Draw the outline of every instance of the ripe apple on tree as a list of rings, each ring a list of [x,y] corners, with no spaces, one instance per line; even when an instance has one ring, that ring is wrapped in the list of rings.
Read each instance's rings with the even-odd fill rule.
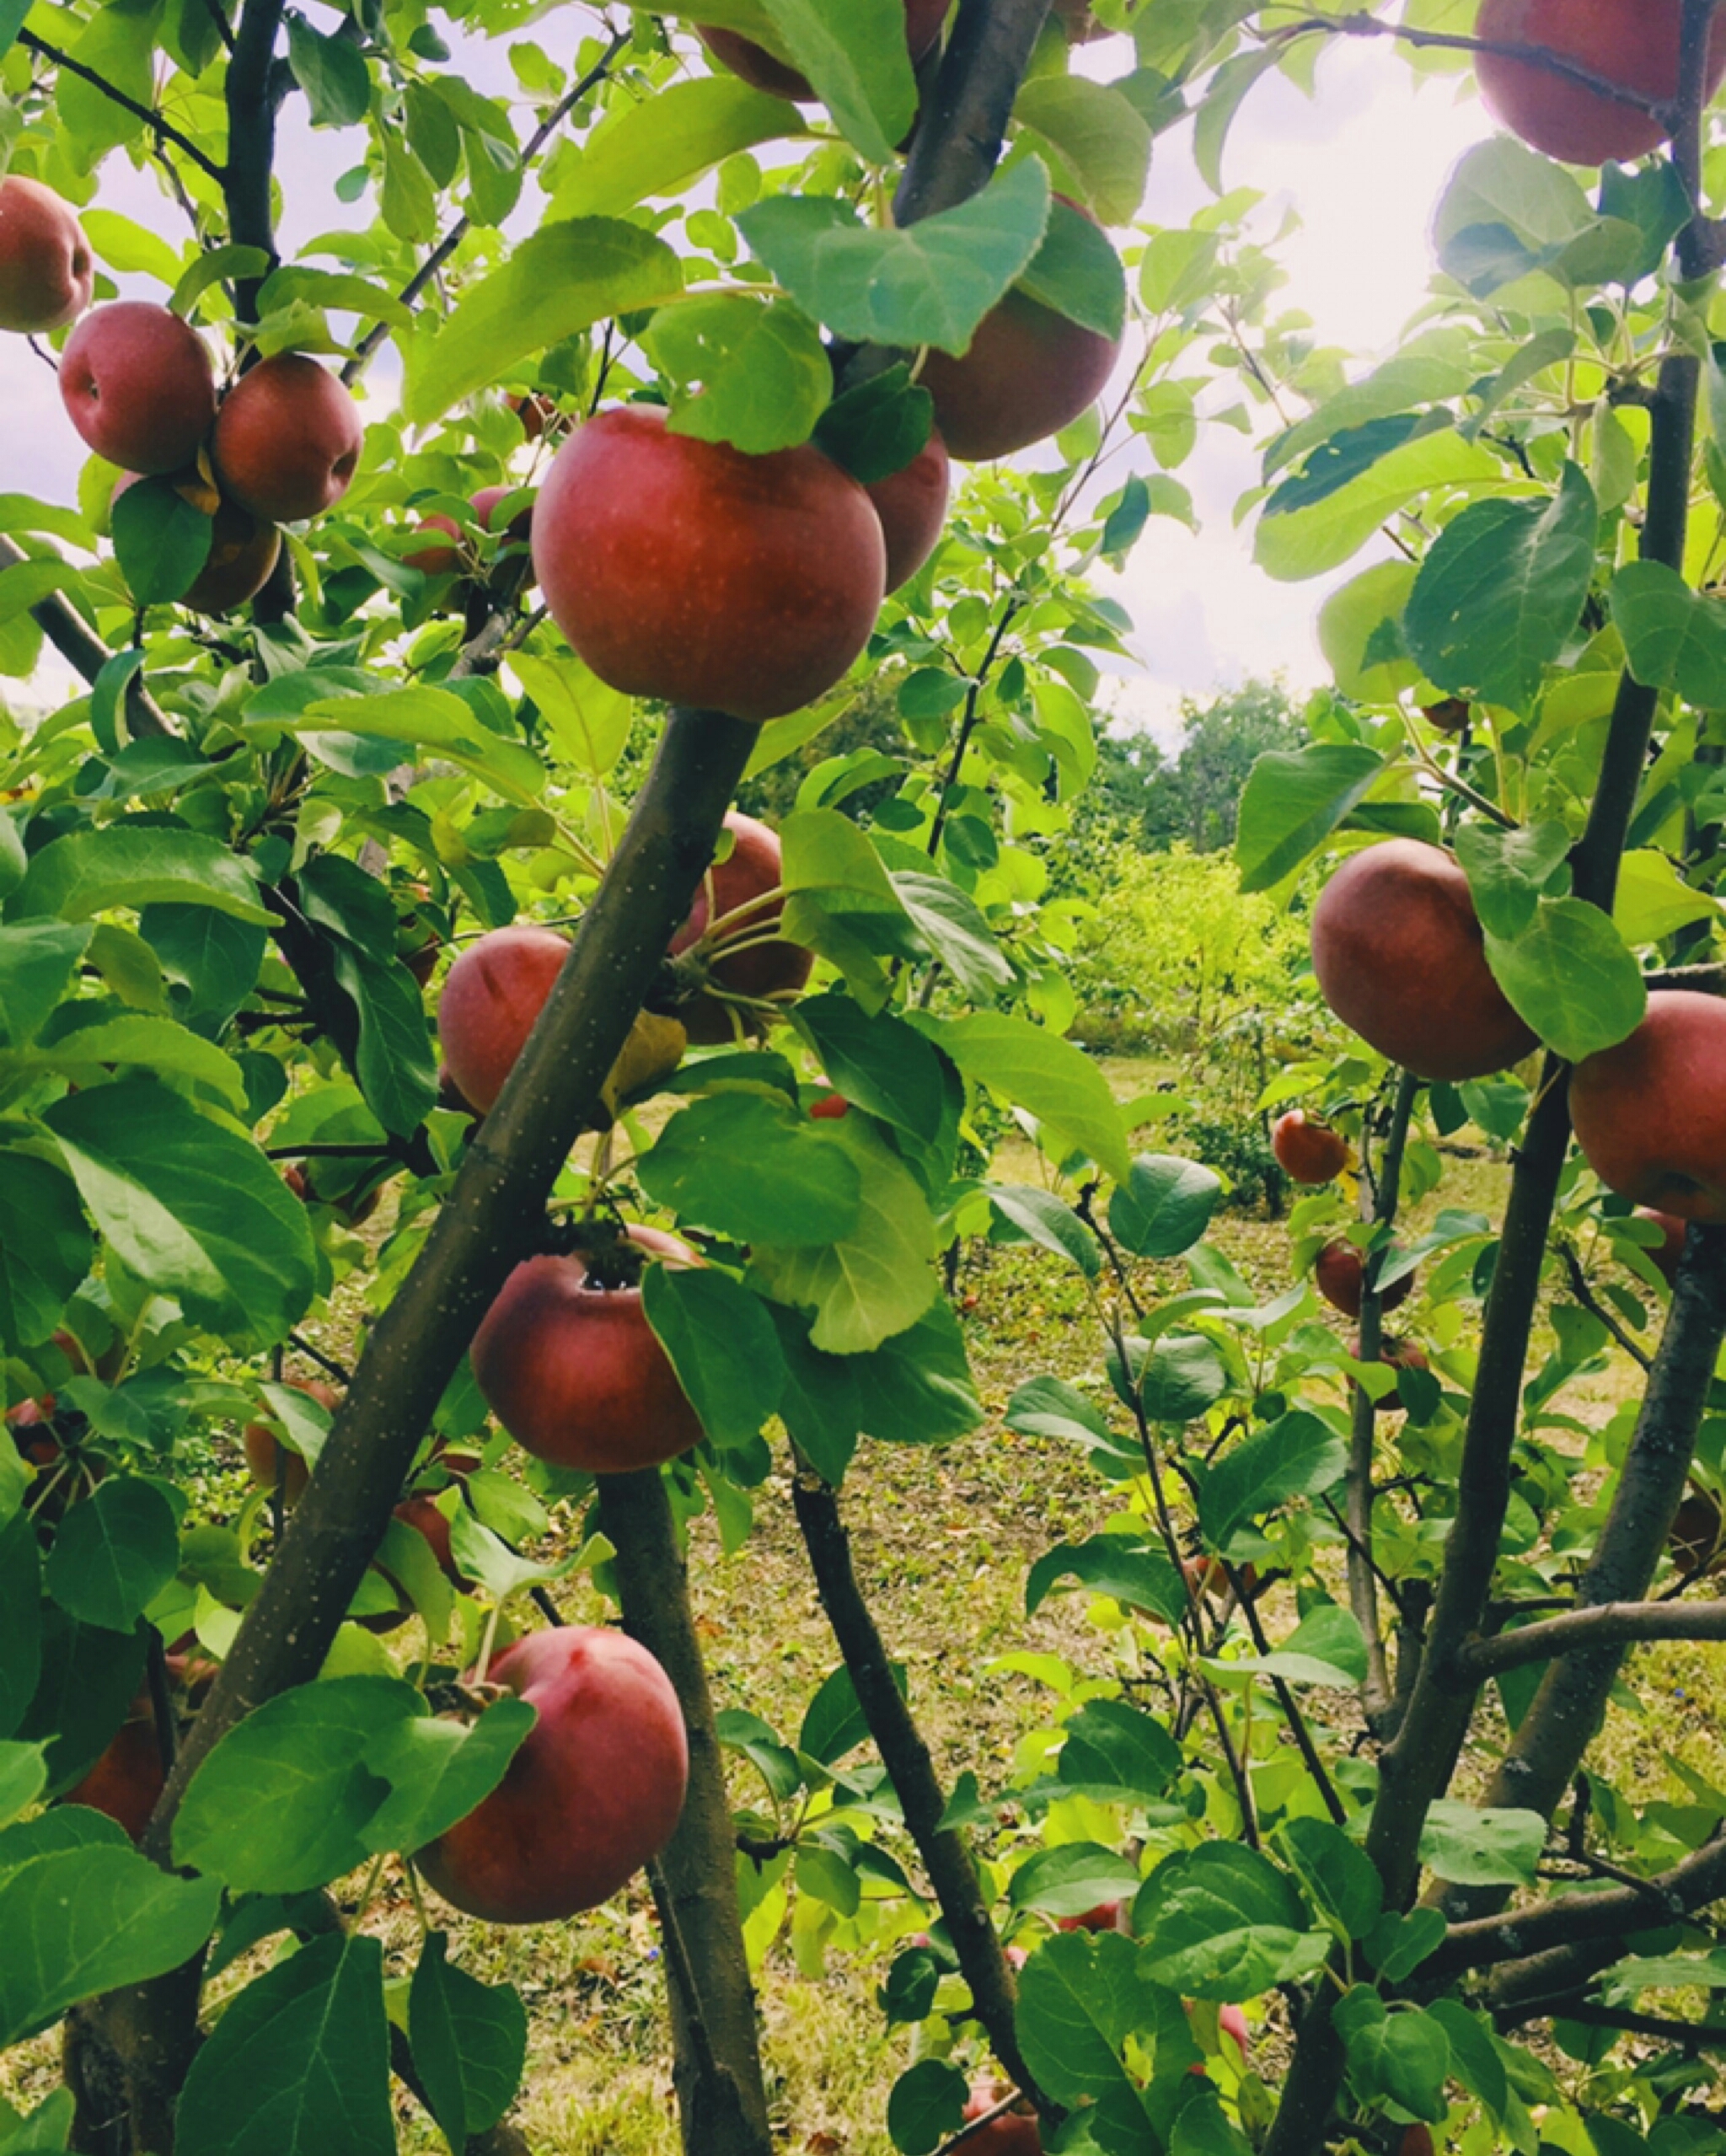
[[[470,1354],[474,1378],[492,1411],[523,1449],[555,1465],[595,1473],[628,1472],[667,1462],[702,1440],[703,1429],[647,1319],[637,1278],[643,1257],[685,1267],[699,1262],[686,1245],[663,1231],[635,1225],[608,1251],[591,1257],[541,1255],[517,1265],[474,1336]]]
[[[1483,936],[1464,872],[1450,855],[1422,841],[1393,839],[1353,855],[1327,882],[1314,911],[1311,931],[1312,962],[1321,992],[1334,1015],[1383,1055],[1422,1078],[1460,1082],[1492,1075],[1518,1061],[1536,1046],[1536,1038],[1507,1000],[1487,964]]]
[[[115,301],[91,311],[75,327],[62,356],[58,375],[59,391],[68,416],[88,447],[109,462],[137,475],[167,475],[192,464],[217,416],[215,378],[208,351],[193,329],[166,307],[146,301]]]
[[[1482,0],[1475,35],[1484,42],[1541,46],[1592,74],[1648,99],[1670,103],[1679,95],[1682,0]],[[1637,158],[1658,147],[1670,132],[1653,114],[1530,61],[1483,51],[1476,62],[1482,99],[1496,120],[1533,147],[1561,161],[1590,167]],[[1710,99],[1726,75],[1726,19],[1716,13],[1710,35],[1704,92]]]
[[[1359,1318],[1365,1290],[1366,1260],[1353,1243],[1341,1238],[1325,1244],[1315,1264],[1315,1283],[1324,1299],[1347,1317]],[[1416,1276],[1412,1272],[1404,1274],[1380,1293],[1380,1301],[1382,1311],[1393,1311],[1407,1300],[1414,1287]]]
[[[445,979],[438,1008],[439,1036],[449,1077],[464,1102],[480,1115],[490,1113],[533,1029],[571,947],[566,938],[548,929],[517,924],[486,933],[460,955]]]
[[[94,261],[82,228],[70,206],[48,187],[20,174],[0,177],[0,329],[25,335],[47,334],[75,320],[88,305],[94,284]]]
[[[782,914],[783,855],[780,838],[768,825],[733,811],[724,818],[724,829],[733,835],[732,851],[709,869],[685,921],[669,947],[673,957],[702,947],[714,985],[729,995],[762,1003],[801,990],[813,969],[813,953],[783,939],[763,940],[779,926]],[[704,991],[678,1006],[691,1041],[706,1043],[727,1042],[735,1038],[732,1011],[738,1006]],[[710,949],[703,944],[710,933],[715,939]]]
[[[303,1493],[310,1478],[310,1466],[302,1455],[281,1444],[269,1424],[260,1421],[247,1424],[241,1438],[252,1479],[261,1488],[275,1490],[281,1473],[284,1504],[292,1507]],[[333,1415],[342,1397],[335,1388],[319,1378],[286,1378],[281,1382],[310,1398]]]
[[[1640,1246],[1643,1254],[1670,1284],[1675,1281],[1687,1236],[1688,1223],[1670,1213],[1645,1206],[1636,1208],[1635,1218],[1654,1224],[1660,1231],[1662,1240],[1652,1246]]]
[[[208,615],[227,614],[253,598],[268,580],[281,550],[281,534],[275,525],[258,518],[226,496],[216,496],[210,550],[204,566],[178,603]],[[196,469],[171,477],[169,484],[194,506],[204,508],[212,492]],[[140,480],[140,474],[123,473],[115,486],[111,500],[115,502]]]
[[[273,523],[303,521],[328,510],[346,492],[358,465],[365,432],[354,398],[335,375],[305,354],[285,352],[264,360],[241,378],[222,401],[212,441],[212,459],[225,493],[255,516]]]
[[[1038,2121],[1032,2108],[1023,2100],[968,2137],[964,2146],[981,2156],[1043,2156]],[[962,2114],[966,2123],[984,2117],[1014,2094],[1011,2085],[985,2077],[973,2082]]]
[[[1646,1016],[1627,1039],[1579,1063],[1570,1077],[1569,1098],[1576,1137],[1590,1166],[1607,1187],[1637,1204],[1687,1222],[1726,1223],[1726,1000],[1691,990],[1656,990],[1648,994]]]
[[[862,486],[810,443],[758,457],[669,431],[664,411],[634,405],[607,410],[578,430],[560,448],[537,500],[533,541],[533,569],[553,617],[577,653],[607,684],[622,692],[760,722],[804,708],[836,685],[866,646],[885,592],[886,551],[881,522]]]
[[[666,1845],[681,1815],[688,1774],[688,1741],[681,1706],[664,1670],[645,1649],[617,1631],[569,1626],[536,1633],[518,1640],[491,1665],[490,1680],[529,1702],[539,1715],[499,1785],[476,1809],[415,1858],[429,1882],[453,1906],[483,1921],[522,1924],[561,1920],[605,1901]]]
[[[1292,1181],[1305,1186],[1319,1186],[1333,1179],[1348,1166],[1350,1156],[1348,1145],[1342,1136],[1329,1126],[1310,1118],[1303,1110],[1294,1108],[1279,1118],[1273,1126],[1271,1140],[1273,1156]]]
[[[166,1783],[167,1775],[149,1692],[141,1689],[132,1702],[125,1721],[84,1777],[65,1794],[62,1801],[94,1809],[118,1822],[134,1842],[140,1839]]]
[[[923,448],[908,464],[882,480],[868,483],[865,488],[881,523],[886,550],[886,592],[897,592],[917,573],[933,552],[944,530],[951,487],[951,467],[948,452],[938,430],[933,430]]]

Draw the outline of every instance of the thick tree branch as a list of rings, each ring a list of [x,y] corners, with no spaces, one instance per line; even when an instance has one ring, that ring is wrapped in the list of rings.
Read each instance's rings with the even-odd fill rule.
[[[1050,0],[962,0],[929,105],[924,111],[894,201],[894,219],[902,226],[962,203],[985,186],[995,170],[1021,83],[1049,9]]]
[[[1464,1652],[1461,1665],[1471,1680],[1479,1681],[1533,1662],[1548,1660],[1575,1652],[1662,1641],[1716,1641],[1726,1639],[1726,1600],[1695,1603],[1656,1601],[1605,1602],[1579,1609],[1471,1644]]]
[[[625,1629],[659,1661],[679,1696],[689,1740],[689,1787],[678,1830],[653,1868],[651,1882],[667,1950],[680,2125],[686,2156],[769,2156],[772,2143],[759,2053],[756,2003],[742,1934],[734,1862],[734,1828],[709,1687],[689,1598],[686,1564],[662,1473],[652,1470],[598,1479],[598,1525],[615,1548]]]
[[[286,87],[274,70],[276,46],[284,10],[284,0],[245,0],[239,21],[224,88],[228,120],[228,164],[222,180],[231,243],[262,249],[273,265],[277,260],[271,201],[271,190],[276,119]],[[256,321],[261,277],[236,280],[234,298],[237,319],[244,324]]]
[[[138,101],[92,68],[27,29],[19,30],[16,42],[61,69],[88,83],[107,99],[148,125],[160,143],[170,142],[219,185],[224,182],[225,170],[156,109]]]
[[[1016,1986],[984,1896],[969,1848],[960,1832],[941,1826],[946,1802],[925,1740],[896,1681],[887,1649],[857,1580],[848,1535],[834,1490],[815,1472],[801,1465],[793,1482],[793,1503],[822,1601],[872,1737],[903,1810],[906,1824],[928,1874],[973,2001],[973,2008],[1003,2069],[1043,2115],[1053,2120],[1060,2116],[1030,2075],[1018,2046],[1015,2025]]]
[[[29,612],[49,641],[87,684],[93,685],[114,655],[61,593],[52,593],[30,608]],[[128,729],[133,737],[173,735],[176,731],[144,688],[139,673],[134,673],[127,684],[124,710]],[[0,534],[0,571],[30,559],[8,537]]]

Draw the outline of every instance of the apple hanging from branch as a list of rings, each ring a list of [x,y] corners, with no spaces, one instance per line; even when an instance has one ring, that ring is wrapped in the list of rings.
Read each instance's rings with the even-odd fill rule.
[[[94,261],[83,231],[70,206],[48,187],[20,174],[0,177],[0,329],[25,335],[45,335],[73,322],[89,304],[94,278]]]

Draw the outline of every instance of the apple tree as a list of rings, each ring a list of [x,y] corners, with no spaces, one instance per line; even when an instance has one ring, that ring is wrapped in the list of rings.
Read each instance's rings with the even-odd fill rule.
[[[556,1923],[649,1878],[689,2156],[764,2156],[776,2134],[753,1987],[774,1931],[872,1967],[909,2058],[884,2108],[893,2146],[1159,2155],[1235,2149],[1707,2147],[1711,2027],[1657,1996],[1714,1987],[1724,1796],[1688,1768],[1681,1806],[1615,1789],[1591,1750],[1635,1644],[1726,1633],[1704,1582],[1723,1536],[1714,1376],[1726,1314],[1726,1005],[1714,957],[1722,474],[1706,105],[1718,78],[1711,0],[1313,13],[1223,0],[701,0],[698,10],[335,8],[0,0],[0,329],[33,341],[88,457],[72,504],[0,496],[0,667],[32,684],[29,723],[8,722],[0,827],[0,1311],[11,1443],[0,1450],[0,2008],[8,2046],[61,2029],[65,2088],[0,2126],[0,2153],[393,2148],[399,2089],[454,2149],[518,2151],[524,2004],[465,1967],[449,1922]],[[1293,1284],[1263,1303],[1209,1236],[1223,1185],[1202,1162],[1147,1152],[1069,1027],[1075,901],[1049,898],[1049,862],[1092,770],[1100,665],[1126,657],[1131,623],[1096,584],[1156,515],[1192,517],[1177,470],[1209,423],[1263,434],[1258,558],[1285,580],[1330,572],[1389,535],[1322,615],[1337,688],[1247,784],[1236,847],[1244,885],[1311,911],[1316,981],[1347,1034],[1271,1087],[1297,1207]],[[982,1236],[1073,1269],[1096,1327],[1097,1381],[1027,1376],[1008,1420],[1086,1454],[1109,1516],[1032,1568],[1025,1601],[1087,1590],[1099,1644],[1001,1788],[935,1756],[853,1559],[845,1511],[879,1445],[937,1446],[983,1419],[940,1261]],[[1438,209],[1439,297],[1399,353],[1359,380],[1270,306],[1278,276],[1224,170],[1262,77],[1302,73],[1336,35],[1379,38],[1385,65],[1477,70],[1505,134],[1466,158]],[[794,1734],[712,1694],[686,1587],[693,1515],[740,1544],[782,1469],[837,1656]],[[735,812],[737,788],[885,689],[902,737],[815,762],[777,831]],[[289,101],[335,157],[355,225],[287,248]],[[1217,203],[1179,228],[1140,222],[1154,139],[1186,124]],[[1467,1129],[1515,1148],[1503,1219],[1441,1202],[1446,1145]],[[421,1918],[405,1957],[367,1922],[382,1882],[405,1879]],[[1637,1387],[1603,1429],[1560,1396],[1615,1361]],[[1038,1152],[1034,1184],[990,1168],[1005,1111]],[[571,1580],[602,1591],[621,1625],[565,1622]],[[160,185],[147,223],[111,206],[126,174]]]

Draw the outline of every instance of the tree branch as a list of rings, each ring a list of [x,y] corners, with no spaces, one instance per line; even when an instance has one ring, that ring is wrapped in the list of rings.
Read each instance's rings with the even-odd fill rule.
[[[25,28],[17,33],[18,44],[88,83],[112,102],[146,123],[161,142],[170,142],[218,185],[225,181],[224,169],[155,108],[139,102],[92,68]]]
[[[1050,0],[962,0],[929,105],[924,112],[894,200],[894,220],[902,226],[959,204],[980,190],[994,174],[1021,80],[1049,10]]]
[[[941,1826],[946,1802],[925,1739],[895,1679],[887,1649],[856,1579],[850,1540],[833,1488],[801,1462],[793,1481],[793,1504],[823,1603],[870,1730],[903,1809],[908,1829],[920,1854],[972,1996],[973,2008],[1001,2066],[1041,2114],[1053,2121],[1061,2116],[1030,2075],[1018,2046],[1015,2024],[1016,1987],[966,1842],[957,1830]]]
[[[1726,1600],[1702,1602],[1605,1602],[1582,1608],[1471,1644],[1464,1651],[1461,1665],[1472,1681],[1480,1681],[1533,1662],[1548,1660],[1575,1652],[1662,1641],[1716,1641],[1726,1639]]]
[[[105,667],[115,655],[95,634],[62,594],[56,593],[36,603],[29,610],[51,644],[88,684],[94,685]],[[173,735],[177,732],[144,688],[140,673],[133,673],[127,684],[124,709],[127,727],[133,737]],[[0,534],[0,571],[30,560],[10,538]]]
[[[225,94],[228,124],[228,166],[222,180],[230,242],[262,249],[273,265],[277,260],[271,190],[277,117],[285,88],[274,75],[275,47],[284,10],[284,0],[244,0],[226,77]],[[234,289],[235,317],[240,323],[256,322],[261,278],[237,279]]]

